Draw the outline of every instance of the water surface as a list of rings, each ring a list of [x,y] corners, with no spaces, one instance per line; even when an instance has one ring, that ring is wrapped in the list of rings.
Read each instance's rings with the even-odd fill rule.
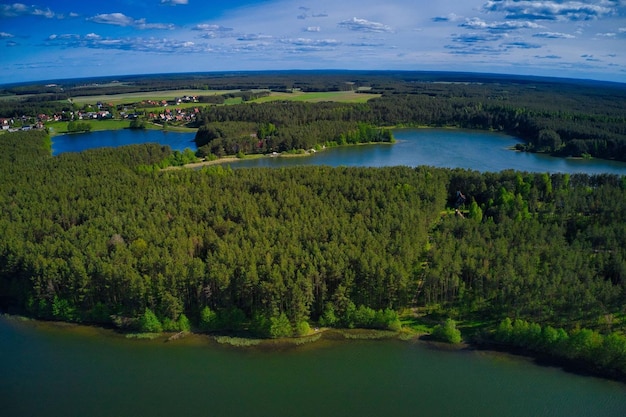
[[[53,155],[68,152],[80,152],[89,149],[101,147],[116,147],[135,144],[150,143],[157,143],[163,145],[168,145],[174,150],[182,151],[186,148],[197,149],[194,142],[195,132],[176,132],[159,130],[143,129],[136,130],[132,129],[120,129],[122,130],[98,131],[83,133],[59,135],[52,138],[52,151]]]
[[[622,175],[626,174],[626,163],[596,159],[587,160],[568,158],[557,158],[546,155],[513,151],[512,147],[521,142],[518,138],[503,134],[491,132],[455,129],[400,129],[393,131],[397,141],[395,144],[382,144],[338,147],[325,150],[309,157],[274,157],[233,162],[232,167],[281,167],[297,165],[362,166],[378,167],[402,165],[411,167],[425,165],[437,167],[470,169],[485,172],[489,171],[496,172],[508,169],[531,172],[568,173],[586,173],[591,174],[610,173]]]
[[[412,167],[422,165],[451,168],[463,168],[481,171],[498,171],[509,169],[532,172],[586,173],[591,174],[609,173],[626,175],[626,163],[596,159],[589,160],[566,158],[557,158],[544,155],[512,151],[512,147],[521,142],[518,138],[494,132],[454,129],[399,129],[393,131],[398,143],[356,146],[347,146],[328,149],[308,157],[269,157],[232,162],[232,167],[281,167],[299,165],[358,166],[378,167],[403,165]],[[181,151],[188,147],[195,150],[194,133],[166,132],[158,130],[135,130],[125,129],[116,131],[101,131],[88,133],[57,136],[53,138],[52,150],[54,155],[65,152],[77,152],[95,147],[116,146],[151,142],[169,146],[173,149]]]
[[[539,367],[524,359],[471,351],[439,351],[421,343],[394,341],[320,341],[306,346],[277,351],[257,348],[229,348],[218,345],[203,336],[173,342],[129,340],[100,329],[51,326],[47,324],[25,324],[12,319],[0,318],[0,410],[7,416],[221,416],[453,416],[568,416],[624,416],[626,412],[626,387],[620,383],[566,373],[556,368]]]

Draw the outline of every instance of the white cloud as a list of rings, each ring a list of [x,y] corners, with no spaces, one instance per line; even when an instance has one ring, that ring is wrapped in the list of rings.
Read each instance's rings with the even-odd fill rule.
[[[132,18],[121,13],[112,13],[108,14],[99,14],[93,17],[87,19],[87,20],[102,24],[108,24],[122,26],[133,26],[136,21]]]
[[[11,34],[6,32],[0,32],[0,39],[2,39],[11,38],[15,36]]]
[[[182,5],[186,5],[188,4],[188,0],[161,0],[161,4],[172,5],[170,6]]]
[[[281,40],[281,44],[282,43],[290,44],[300,46],[306,46],[323,47],[336,46],[341,43],[334,39],[315,40],[307,38],[297,38],[295,39],[285,39]]]
[[[196,31],[217,32],[229,32],[233,30],[234,29],[214,24],[197,24],[191,29]]]
[[[158,23],[147,23],[145,19],[138,19],[136,20],[122,13],[112,13],[108,14],[100,14],[86,19],[95,23],[113,25],[125,27],[131,26],[140,29],[150,29],[171,30],[175,28],[174,24]]]
[[[540,32],[532,35],[533,37],[549,39],[572,39],[577,38],[573,35],[567,34],[566,33],[554,32]]]
[[[306,32],[320,32],[321,30],[322,29],[318,26],[310,26],[306,28],[303,30]]]
[[[384,32],[391,32],[392,28],[382,23],[374,22],[354,17],[352,19],[343,21],[338,24],[341,27],[354,31],[373,32],[377,33]]]
[[[483,10],[490,12],[501,12],[505,13],[507,18],[512,19],[529,19],[550,20],[579,21],[592,20],[615,13],[616,9],[616,2],[609,0],[591,0],[587,1],[557,0],[491,0],[483,5]]]
[[[111,37],[103,37],[94,33],[83,36],[75,34],[51,35],[47,38],[49,43],[65,47],[74,48],[107,49],[153,53],[203,53],[211,50],[206,44],[197,44],[191,41],[163,38],[156,38],[152,37],[148,38],[132,37],[117,38]]]
[[[49,9],[50,8],[43,9],[36,6],[30,6],[20,3],[14,3],[12,4],[6,4],[0,5],[0,17],[15,17],[23,15],[30,15],[39,16],[47,18],[54,18],[56,14]]]
[[[514,21],[492,22],[487,22],[479,18],[466,19],[466,21],[458,26],[475,30],[482,29],[492,31],[505,31],[521,29],[537,29],[545,27],[530,21]]]

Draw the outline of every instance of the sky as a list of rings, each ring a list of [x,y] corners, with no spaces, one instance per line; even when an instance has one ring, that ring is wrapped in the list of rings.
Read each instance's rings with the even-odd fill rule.
[[[313,69],[453,71],[549,76],[626,82],[626,0],[221,0],[147,0],[67,1],[33,0],[34,4],[0,1],[0,84],[55,79],[136,74],[225,71]]]

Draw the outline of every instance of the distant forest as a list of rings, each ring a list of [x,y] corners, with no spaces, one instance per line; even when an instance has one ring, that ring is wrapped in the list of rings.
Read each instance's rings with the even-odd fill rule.
[[[285,92],[294,91],[330,91],[355,90],[365,94],[374,93],[383,95],[364,104],[318,104],[268,103],[260,105],[253,102],[232,106],[218,106],[220,100],[204,108],[203,117],[194,126],[203,128],[197,139],[199,147],[210,145],[202,151],[217,154],[234,150],[253,152],[276,150],[306,149],[327,142],[341,142],[341,135],[356,129],[357,122],[374,127],[407,126],[447,126],[504,131],[518,136],[528,142],[519,149],[562,156],[593,157],[626,161],[626,86],[622,84],[548,78],[456,73],[386,72],[302,72],[256,72],[123,77],[111,79],[61,81],[47,84],[5,86],[0,93],[0,117],[16,117],[25,114],[51,113],[71,108],[68,98],[81,95],[96,95],[173,89],[232,90],[251,91],[257,89]],[[277,129],[266,145],[254,146],[249,134],[259,132],[261,123],[272,123]],[[290,120],[285,120],[286,112],[296,111]],[[215,128],[214,123],[220,123],[220,130]]]

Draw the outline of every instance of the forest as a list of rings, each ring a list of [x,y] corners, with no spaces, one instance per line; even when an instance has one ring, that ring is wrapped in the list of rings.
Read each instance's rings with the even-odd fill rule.
[[[594,95],[590,92],[554,91],[549,88],[542,89],[501,85],[469,85],[420,83],[411,87],[393,84],[389,91],[382,86],[376,86],[367,91],[381,93],[383,97],[370,99],[367,103],[300,103],[287,101],[261,104],[249,103],[227,106],[209,106],[204,108],[194,125],[200,128],[196,140],[198,147],[208,146],[201,151],[221,156],[224,152],[234,154],[240,148],[246,153],[266,152],[272,150],[308,149],[321,144],[344,144],[346,135],[357,130],[357,124],[379,128],[403,126],[457,127],[506,132],[524,139],[527,145],[520,145],[519,150],[548,153],[559,156],[594,157],[626,161],[626,92],[606,92]],[[270,137],[250,137],[250,131],[257,132],[261,123],[271,123],[277,128]],[[255,138],[264,142],[255,147]],[[359,139],[354,142],[368,141]]]
[[[626,212],[626,178],[613,175],[541,174],[507,171],[492,173],[425,167],[356,168],[300,167],[277,169],[235,169],[215,164],[198,170],[145,170],[175,156],[169,148],[151,144],[93,150],[50,156],[50,140],[44,131],[7,133],[0,136],[0,287],[2,308],[38,318],[98,324],[145,331],[198,329],[213,332],[231,332],[273,337],[307,334],[311,326],[400,329],[400,319],[413,311],[424,311],[427,319],[482,323],[482,337],[497,342],[555,350],[522,329],[561,329],[569,338],[587,329],[573,341],[589,342],[577,357],[602,357],[604,362],[592,365],[626,376]],[[510,317],[510,326],[498,324]]]
[[[557,156],[613,159],[626,162],[626,88],[624,84],[592,81],[485,74],[396,71],[271,71],[267,72],[247,72],[178,74],[56,81],[52,83],[5,85],[0,88],[0,117],[14,118],[76,110],[77,105],[70,102],[72,97],[182,89],[194,89],[207,92],[206,96],[201,95],[202,115],[190,127],[200,128],[198,139],[201,156],[306,149],[341,143],[350,135],[354,141],[360,125],[374,129],[403,126],[451,126],[475,129],[503,131],[522,138],[526,143],[518,147],[522,151],[547,153]],[[325,91],[352,91],[373,97],[366,103],[255,103],[256,99],[273,92],[290,92],[294,91],[316,92]],[[274,134],[264,137],[252,137],[268,122],[276,127]],[[224,101],[235,96],[241,97],[245,103],[225,106]],[[216,95],[214,91],[232,91]]]

